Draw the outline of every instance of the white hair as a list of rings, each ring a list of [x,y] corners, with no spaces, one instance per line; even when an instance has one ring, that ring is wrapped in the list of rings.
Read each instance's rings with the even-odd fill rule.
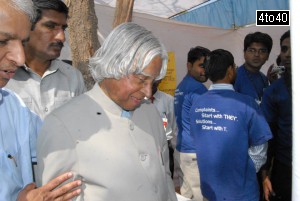
[[[10,6],[19,11],[27,15],[32,23],[35,18],[35,14],[36,15],[34,10],[34,6],[32,0],[7,0],[7,2]]]
[[[128,23],[124,23],[116,27],[108,36],[101,47],[97,50],[92,58],[90,58],[89,63],[90,70],[93,77],[96,82],[101,82],[104,78],[110,78],[119,79],[130,74],[142,74],[144,69],[156,56],[160,56],[162,60],[162,67],[159,75],[156,80],[162,79],[166,73],[168,58],[166,50],[164,46],[152,33],[141,26],[130,22]]]

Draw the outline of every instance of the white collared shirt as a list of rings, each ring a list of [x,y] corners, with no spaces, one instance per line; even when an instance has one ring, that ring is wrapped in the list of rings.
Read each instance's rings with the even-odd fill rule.
[[[25,66],[18,69],[15,75],[8,83],[6,87],[16,92],[23,100],[29,109],[36,113],[43,119],[48,114],[56,108],[62,105],[74,97],[84,93],[86,89],[82,75],[79,70],[64,62],[57,59],[52,61],[50,66],[47,70],[42,77],[40,76],[28,67]]]

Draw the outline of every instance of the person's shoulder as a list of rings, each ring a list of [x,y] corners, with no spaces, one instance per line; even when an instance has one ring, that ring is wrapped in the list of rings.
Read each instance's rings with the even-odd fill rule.
[[[209,90],[207,91],[209,92],[202,95],[209,96],[210,96],[215,93],[220,94],[225,98],[225,97],[230,100],[235,101],[238,103],[236,104],[243,103],[247,103],[252,102],[257,104],[254,99],[254,98],[246,94],[243,94],[233,90]]]
[[[279,93],[275,91],[277,91],[281,89],[284,85],[284,79],[282,78],[280,78],[276,80],[271,83],[264,91],[264,93],[270,93],[274,92],[275,93]]]
[[[236,71],[237,69],[237,73],[240,73],[244,71],[245,69],[244,63],[243,65],[241,65],[238,67],[237,67]]]
[[[16,92],[19,93],[19,91],[24,90],[24,85],[28,80],[32,79],[28,71],[25,70],[25,67],[20,67],[16,70],[15,74],[9,81],[5,87],[7,89],[11,89],[11,90]]]
[[[173,101],[174,97],[173,96],[165,92],[158,90],[157,92],[159,96],[160,96],[166,99],[172,99]]]
[[[193,89],[195,90],[192,91],[193,93],[202,94],[208,91],[207,87],[202,83],[199,83],[197,87]]]
[[[161,120],[160,117],[159,113],[155,105],[149,101],[146,101],[145,99],[141,105],[134,110],[134,112],[133,112],[135,117],[141,118],[141,117],[146,120],[150,122],[150,121],[154,121]]]
[[[69,73],[74,73],[79,74],[77,73],[81,74],[81,73],[78,69],[67,63],[59,59],[56,59],[52,61],[53,63],[53,65],[57,65],[62,72]]]
[[[91,100],[90,98],[86,98],[88,97],[87,93],[83,93],[85,94],[81,94],[78,96],[74,97],[68,101],[68,102],[57,108],[52,112],[60,113],[58,114],[63,115],[67,113],[74,113],[79,110],[80,110],[85,107],[89,106],[88,101],[92,101]]]
[[[187,79],[187,75],[183,77],[183,78],[179,83],[177,87],[177,89],[179,89],[186,85]]]
[[[237,67],[236,71],[236,75],[235,86],[238,84],[242,84],[241,83],[244,79],[244,78],[246,75],[245,71],[245,67],[246,66],[242,65],[238,67]]]
[[[272,87],[270,86],[274,87],[277,87],[283,85],[284,83],[285,82],[283,77],[280,78],[272,82],[273,83],[269,86]]]
[[[268,79],[266,75],[261,71],[259,71],[260,74],[264,80],[264,81],[268,81]]]
[[[259,107],[258,103],[256,102],[254,98],[249,95],[236,92],[233,92],[232,94],[233,100],[235,100],[237,105],[240,104],[244,104],[244,105],[256,108]]]
[[[11,90],[7,88],[2,88],[1,90],[0,88],[1,92],[2,100],[3,98],[7,100],[3,100],[8,102],[9,101],[12,105],[12,101],[16,106],[25,107],[26,107],[25,103],[23,101],[19,96],[18,94]]]
[[[9,89],[5,88],[1,88],[3,89],[0,89],[0,100],[4,101],[2,107],[5,107],[7,111],[11,112],[12,114],[10,115],[13,115],[18,118],[18,119],[23,118],[22,123],[26,122],[24,120],[29,118],[34,117],[38,118],[38,115],[29,109],[24,102],[20,96],[13,91]]]
[[[188,78],[186,82],[186,86],[185,88],[186,92],[194,92],[195,90],[198,91],[207,91],[207,89],[203,83],[198,81],[192,77],[190,76],[188,76]]]
[[[260,75],[264,77],[265,78],[267,78],[267,76],[261,71],[259,71]]]
[[[246,94],[240,93],[236,91],[226,90],[226,92],[232,96],[232,97],[240,99],[253,99],[254,101],[254,98]]]

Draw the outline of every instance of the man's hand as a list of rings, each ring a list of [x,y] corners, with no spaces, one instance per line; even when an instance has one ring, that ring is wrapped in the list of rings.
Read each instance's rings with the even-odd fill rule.
[[[272,185],[270,180],[268,176],[265,176],[263,179],[263,185],[264,197],[266,201],[269,201],[269,198],[270,194],[274,193],[273,192]]]
[[[61,175],[52,180],[48,183],[43,186],[36,188],[36,185],[33,183],[29,184],[19,193],[17,201],[65,201],[70,200],[75,197],[79,195],[81,191],[80,189],[74,189],[82,184],[80,180],[73,181],[66,184],[56,189],[54,189],[64,182],[71,178],[72,178],[73,174],[70,172]]]
[[[272,64],[269,68],[267,72],[267,77],[270,83],[271,83],[276,80],[278,79],[278,74],[276,72],[272,72],[272,70],[274,66],[274,64]]]

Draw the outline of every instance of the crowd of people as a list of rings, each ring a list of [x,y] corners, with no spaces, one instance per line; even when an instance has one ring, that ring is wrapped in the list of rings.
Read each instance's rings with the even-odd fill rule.
[[[142,26],[131,22],[122,24],[113,29],[101,46],[89,60],[90,71],[95,81],[94,87],[87,92],[81,72],[69,64],[58,59],[65,41],[65,31],[67,27],[68,7],[60,0],[5,0],[0,5],[0,157],[0,170],[2,178],[0,182],[0,200],[36,201],[45,200],[68,200],[173,201],[177,200],[176,192],[193,201],[270,201],[274,200],[291,201],[292,171],[292,91],[290,31],[284,32],[279,41],[281,50],[277,63],[285,69],[280,75],[271,68],[266,75],[260,70],[268,59],[273,45],[273,40],[268,34],[260,32],[249,33],[244,40],[244,64],[237,66],[231,53],[224,49],[211,50],[200,46],[192,47],[187,55],[187,74],[176,88],[174,97],[159,90],[158,86],[166,74],[168,59],[167,50],[157,37]],[[207,88],[204,84],[209,78],[212,84]]]

